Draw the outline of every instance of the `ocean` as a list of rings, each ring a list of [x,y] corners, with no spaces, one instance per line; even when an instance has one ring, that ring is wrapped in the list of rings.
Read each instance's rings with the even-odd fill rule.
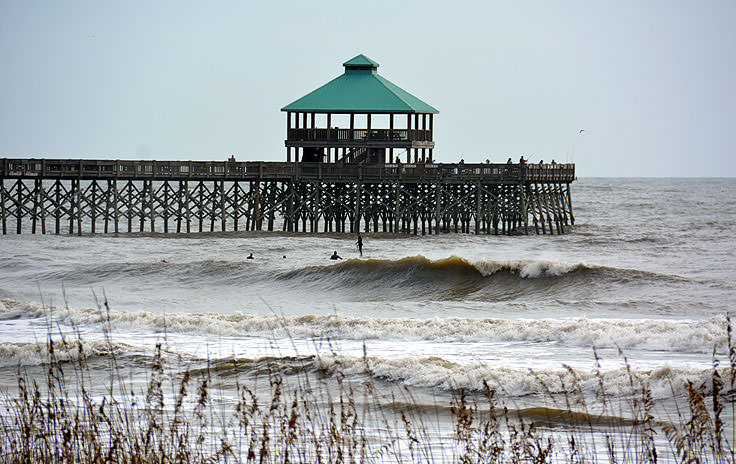
[[[92,385],[110,384],[108,362],[112,355],[131,383],[144,389],[158,343],[162,346],[172,377],[184,370],[210,369],[225,412],[239,385],[253,382],[252,391],[266,395],[272,385],[262,379],[275,370],[295,384],[306,378],[332,391],[345,381],[357,387],[372,381],[381,393],[400,392],[417,408],[452,404],[460,390],[479,399],[488,384],[501,404],[530,421],[541,420],[552,433],[565,436],[566,426],[556,423],[560,410],[582,408],[564,401],[582,393],[588,413],[604,415],[615,409],[624,418],[640,384],[648,386],[657,421],[671,420],[679,403],[687,405],[686,381],[709,390],[715,357],[724,369],[728,364],[727,315],[736,308],[736,179],[582,178],[571,186],[575,225],[567,235],[499,236],[449,233],[429,236],[363,233],[363,257],[359,255],[353,234],[256,232],[174,234],[10,235],[0,236],[0,396],[13,397],[19,371],[42,375],[48,336],[84,342],[57,347],[55,355],[65,360],[77,357],[81,346],[92,364]],[[446,444],[454,431],[451,422],[432,412],[427,428]],[[657,441],[666,449],[667,439],[659,434]],[[595,401],[607,397],[606,409]],[[343,259],[329,260],[335,250]]]

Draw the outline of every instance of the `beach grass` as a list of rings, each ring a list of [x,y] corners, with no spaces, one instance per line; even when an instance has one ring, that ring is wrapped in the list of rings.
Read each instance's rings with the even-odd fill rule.
[[[238,374],[238,360],[227,366],[229,387],[225,388],[221,373],[223,365],[189,369],[169,359],[159,344],[145,367],[145,383],[132,383],[111,348],[105,362],[106,385],[99,384],[101,365],[91,366],[81,338],[48,333],[43,373],[17,368],[17,389],[4,394],[0,416],[0,462],[5,463],[371,463],[377,462],[456,463],[507,463],[587,462],[636,463],[734,463],[734,384],[736,380],[736,350],[732,342],[731,320],[727,318],[729,360],[723,368],[714,356],[710,384],[672,385],[673,404],[678,405],[667,420],[655,419],[653,397],[645,381],[635,376],[624,356],[632,393],[624,408],[607,396],[597,352],[593,351],[593,369],[599,386],[592,400],[584,391],[572,368],[568,368],[572,382],[561,396],[538,379],[552,408],[520,412],[503,403],[503,385],[484,380],[482,391],[453,390],[451,402],[431,408],[419,404],[409,387],[388,388],[367,375],[356,382],[339,371],[291,374],[275,367],[261,372],[258,386],[252,376]],[[72,346],[77,354],[73,359],[57,357],[58,348]]]

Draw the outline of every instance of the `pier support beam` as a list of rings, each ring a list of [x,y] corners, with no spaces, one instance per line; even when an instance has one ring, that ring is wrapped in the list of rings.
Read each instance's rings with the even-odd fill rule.
[[[278,229],[293,232],[383,232],[422,234],[437,234],[450,231],[479,234],[529,234],[531,227],[536,234],[566,234],[574,223],[569,184],[548,182],[504,183],[424,181],[420,182],[347,180],[343,182],[313,180],[252,180],[247,183],[235,181],[167,180],[119,180],[39,179],[3,179],[0,188],[0,218],[4,235],[12,227],[17,232],[46,233],[46,220],[53,217],[53,232],[61,234],[62,221],[68,221],[68,234],[133,232],[132,222],[137,218],[136,232],[192,233],[192,216],[198,220],[198,231],[206,231],[204,221],[209,221],[209,231]],[[163,226],[157,228],[156,220],[163,220]],[[127,221],[127,227],[120,227],[120,220]]]

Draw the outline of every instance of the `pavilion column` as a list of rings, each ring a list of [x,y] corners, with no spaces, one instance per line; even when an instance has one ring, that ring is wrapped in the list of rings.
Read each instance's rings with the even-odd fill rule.
[[[327,140],[332,142],[332,113],[327,113]],[[332,154],[332,148],[328,146],[327,151],[327,162],[331,164]],[[337,131],[335,131],[335,141],[337,141]],[[337,147],[335,150],[335,156],[337,159]]]
[[[300,120],[299,116],[300,116],[299,112],[295,112],[294,114],[295,118],[295,129],[299,129],[300,127]],[[299,162],[300,156],[300,151],[299,146],[295,147],[294,158],[294,162]]]
[[[351,112],[350,117],[350,132],[349,139],[350,141],[354,140],[355,120],[355,114]],[[343,151],[343,159],[346,159],[347,154],[348,150],[352,151],[353,147],[351,145],[350,147],[344,148]],[[347,160],[348,162],[352,162],[352,160]]]
[[[425,142],[426,140],[426,136],[425,136],[427,128],[427,125],[426,114],[422,114],[422,133],[423,131],[422,138]],[[425,148],[422,148],[421,153],[422,153],[421,157],[423,163],[426,163],[426,152]]]
[[[310,114],[310,125],[312,140],[316,139],[315,138],[316,133],[315,120],[315,116],[316,116],[314,112],[313,112],[311,113]]]
[[[291,112],[287,112],[287,142],[290,138],[291,126],[292,118],[292,114]],[[287,162],[291,163],[291,154],[292,150],[291,147],[287,147]]]
[[[429,115],[429,135],[430,141],[433,141],[433,115],[431,112]],[[431,164],[433,161],[433,150],[431,147],[429,150],[429,160]]]
[[[394,115],[392,112],[389,116],[389,140],[393,140],[394,119]],[[393,163],[395,161],[393,155],[393,148],[389,148],[389,163]]]
[[[411,114],[407,114],[407,138],[410,143],[412,141],[411,130],[412,125],[411,122]],[[407,148],[407,163],[410,164],[411,162],[411,148]]]
[[[415,112],[414,117],[414,125],[416,130],[418,131],[419,129],[419,114]],[[419,163],[420,159],[419,158],[419,149],[415,147],[414,154],[415,163]]]

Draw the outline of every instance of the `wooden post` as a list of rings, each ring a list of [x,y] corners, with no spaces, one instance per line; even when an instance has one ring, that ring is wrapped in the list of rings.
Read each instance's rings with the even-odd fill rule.
[[[274,231],[275,214],[276,204],[277,204],[278,190],[276,182],[271,182],[269,186],[268,193],[269,214],[268,215],[268,231]]]
[[[97,199],[97,181],[92,179],[91,186],[92,191],[91,196],[90,214],[91,226],[91,234],[95,235],[96,231],[95,223],[96,221]]]
[[[292,112],[287,111],[287,138],[286,136],[287,141],[290,140],[290,136],[292,125]],[[291,147],[287,147],[287,162],[291,163]]]
[[[424,112],[421,116],[422,122],[422,132],[423,130],[422,136],[422,140],[425,141],[426,141],[427,120],[426,116],[427,116]]]
[[[37,218],[39,214],[38,209],[39,211],[39,195],[40,197],[39,189],[39,185],[40,179],[36,178],[34,181],[33,202],[32,227],[32,234],[36,234]]]
[[[119,224],[118,226],[119,216],[119,200],[120,202],[118,187],[117,178],[112,180],[113,194],[113,209],[114,229],[114,233],[118,235],[119,229]]]
[[[104,232],[105,234],[109,233],[110,207],[111,205],[111,199],[110,199],[112,191],[112,180],[108,179],[106,184],[107,186],[105,192],[105,200],[104,223]]]
[[[235,180],[233,185],[234,217],[234,231],[238,232],[238,225],[240,213],[239,184],[237,180]]]
[[[155,233],[155,198],[153,186],[153,180],[148,180],[149,186],[148,192],[149,194],[149,205],[150,227],[150,231]]]
[[[535,183],[535,197],[540,218],[542,229],[543,235],[546,235],[546,221],[543,206],[543,198],[540,185]]]
[[[188,180],[183,180],[183,194],[185,205],[185,215],[186,233],[189,234],[191,233],[191,201],[190,192],[188,186]]]
[[[183,217],[182,199],[183,181],[179,179],[178,184],[178,188],[176,194],[177,211],[176,228],[176,232],[177,234],[181,233],[181,225]]]
[[[519,187],[520,194],[521,210],[521,214],[524,226],[525,235],[529,235],[528,214],[526,196],[526,191],[527,187],[522,184]]]
[[[200,233],[203,232],[203,222],[204,216],[203,218],[204,210],[203,212],[204,204],[204,200],[203,181],[197,181],[197,188],[199,192],[199,200],[197,204],[196,203],[197,208],[198,230]]]
[[[475,228],[474,232],[477,236],[480,232],[481,204],[481,187],[480,180],[478,180],[475,187],[476,189],[476,205]]]
[[[77,187],[78,179],[71,179],[70,193],[69,198],[70,198],[69,215],[69,234],[73,236],[74,230],[74,211],[76,204],[75,198]]]
[[[132,193],[133,181],[128,179],[127,184],[128,196],[127,210],[126,214],[127,218],[127,232],[130,233],[132,232],[132,227],[133,205],[133,200]]]
[[[399,231],[400,204],[400,197],[401,183],[397,182],[394,186],[395,191],[394,200],[394,233],[398,233]]]
[[[260,225],[260,192],[261,188],[260,181],[257,181],[255,184],[256,191],[254,201],[253,226],[252,230],[260,230],[261,226]]]
[[[83,208],[82,207],[82,192],[81,179],[77,181],[76,199],[77,203],[76,211],[77,217],[77,235],[80,236],[82,235]]]
[[[288,187],[287,218],[287,230],[290,232],[295,231],[295,228],[298,229],[298,222],[295,218],[295,196],[294,181],[288,183]]]
[[[321,212],[320,209],[321,204],[320,199],[321,187],[321,183],[322,182],[318,181],[312,184],[314,188],[313,199],[313,223],[312,228],[313,232],[318,232],[319,226],[319,217]]]
[[[431,112],[429,115],[429,135],[430,141],[433,141],[433,115]],[[433,150],[431,147],[428,154],[429,156],[429,162],[432,163],[434,162],[433,157]]]
[[[411,115],[409,112],[407,115],[407,141],[411,144],[413,140],[411,127],[412,127]],[[407,148],[406,153],[407,151],[407,159],[406,163],[411,163],[411,148]]]
[[[40,195],[41,219],[41,232],[44,236],[46,233],[46,223],[45,225],[46,218],[46,214],[47,192],[43,186],[43,179],[39,179]]]
[[[218,181],[213,181],[212,189],[209,193],[208,198],[210,205],[210,232],[214,232],[214,224],[216,219],[215,214],[217,202],[216,201],[217,197],[218,185]]]
[[[393,143],[394,123],[394,115],[392,112],[389,116],[389,138]],[[389,147],[389,158],[388,163],[394,163],[394,150],[392,146],[390,149]]]
[[[23,192],[24,184],[22,179],[18,179],[16,183],[17,189],[17,195],[16,218],[16,228],[17,234],[21,234],[22,222],[22,214],[24,201],[23,200]]]
[[[7,220],[6,201],[7,193],[5,187],[5,179],[0,177],[0,205],[2,217],[2,231],[3,235],[7,235]]]
[[[168,234],[169,210],[170,206],[169,201],[169,181],[165,179],[163,186],[164,191],[163,206],[163,210],[162,214],[164,223],[164,234]]]
[[[221,213],[221,229],[224,233],[226,230],[226,197],[224,180],[221,180],[220,183],[221,207],[220,205]]]

